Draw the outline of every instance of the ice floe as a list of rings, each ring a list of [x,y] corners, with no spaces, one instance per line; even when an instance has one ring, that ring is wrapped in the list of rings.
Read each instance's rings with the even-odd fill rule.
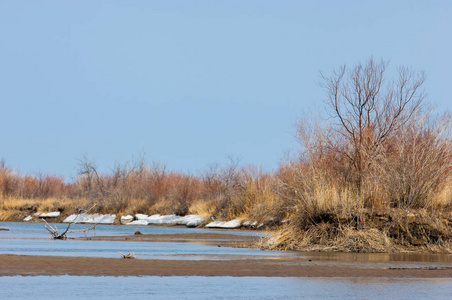
[[[59,216],[60,216],[60,212],[58,210],[57,212],[53,212],[43,213],[38,216],[41,218],[55,218]]]
[[[145,226],[149,224],[147,220],[140,219],[142,220],[136,220],[126,224],[127,225],[132,225]]]
[[[165,215],[155,214],[150,216],[143,214],[136,214],[135,217],[129,215],[120,217],[121,224],[132,225],[138,225],[142,226],[149,225],[184,225],[188,227],[196,227],[200,225],[204,220],[203,216],[197,215],[189,215],[183,216],[169,215]],[[81,214],[77,215],[75,214],[66,218],[63,222],[68,223],[72,222],[79,223],[113,224],[116,216],[114,215],[101,215],[97,214],[93,215],[87,214]]]
[[[127,225],[149,225],[147,224],[156,225],[184,225],[188,227],[196,227],[200,225],[204,220],[202,216],[198,215],[189,215],[183,216],[169,215],[165,215],[155,214],[150,216],[142,214],[136,214],[135,217],[136,220]],[[137,222],[140,221],[145,221],[148,223],[142,222]]]
[[[134,220],[134,217],[130,215],[126,215],[128,216],[121,216],[120,220],[121,224],[127,224]]]
[[[136,220],[139,220],[146,219],[150,216],[143,214],[136,214],[135,217]]]
[[[240,228],[242,224],[242,221],[238,219],[234,219],[236,220],[228,221],[229,222],[223,221],[213,221],[206,225],[207,228],[218,228],[231,229]]]
[[[121,216],[121,221],[131,221],[135,218],[133,216],[129,215],[125,216]]]
[[[72,223],[70,222],[79,223],[100,224],[113,224],[116,217],[114,213],[113,215],[108,214],[102,215],[104,214],[73,214],[66,218],[63,222],[64,223]]]

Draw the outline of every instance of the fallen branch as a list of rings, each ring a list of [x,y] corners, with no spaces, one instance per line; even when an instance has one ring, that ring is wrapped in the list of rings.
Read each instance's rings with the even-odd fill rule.
[[[118,251],[118,253],[120,253],[121,254],[123,259],[134,259],[135,257],[135,256],[134,252],[128,253],[127,255],[123,253]]]
[[[91,230],[95,231],[95,227],[99,224],[96,223],[92,228],[88,228],[79,230],[68,231],[72,225],[77,223],[77,218],[74,219],[74,221],[70,222],[64,232],[60,234],[57,227],[52,227],[45,219],[41,218],[46,223],[45,227],[49,232],[53,239],[67,239],[66,233],[83,232],[87,232]],[[87,213],[93,209],[96,205],[95,203],[91,208],[87,210]]]

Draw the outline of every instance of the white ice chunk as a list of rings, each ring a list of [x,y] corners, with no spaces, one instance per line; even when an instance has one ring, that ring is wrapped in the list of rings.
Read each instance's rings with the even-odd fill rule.
[[[148,218],[148,215],[142,214],[136,214],[135,217],[136,220],[143,220]]]
[[[56,212],[52,212],[44,213],[39,216],[41,218],[55,218],[59,216],[60,214],[60,212],[58,211]]]
[[[64,220],[63,219],[63,223],[70,223],[75,221],[75,219],[80,215],[74,214],[73,214],[69,216]]]
[[[173,214],[174,215],[166,215],[154,214],[156,215],[152,215],[145,219],[150,224],[156,224],[177,225],[184,225],[188,226],[189,222],[190,223],[190,227],[195,227],[199,225],[203,220],[202,216],[196,215],[177,216]]]
[[[96,214],[92,215],[88,214],[73,214],[66,218],[63,222],[65,223],[69,223],[73,222],[78,223],[101,224],[113,224],[116,217],[116,215],[115,214],[111,215],[107,214],[104,215],[100,214]]]
[[[174,225],[176,224],[176,220],[180,217],[178,217],[174,215],[161,215],[157,214],[151,216],[146,219],[147,220],[149,224],[165,224]]]
[[[112,215],[107,214],[103,215],[93,215],[95,216],[94,220],[95,219],[94,223],[103,224],[113,224],[116,217],[116,215],[114,214]]]
[[[185,225],[188,227],[195,227],[199,226],[202,222],[204,220],[202,216],[198,215],[185,215],[187,216],[180,217],[176,220],[176,224],[179,225]]]
[[[240,228],[241,226],[241,220],[238,219],[227,222],[223,221],[214,221],[206,225],[206,227],[211,228],[218,228],[231,229]]]
[[[32,220],[32,216],[27,216],[27,217],[23,219],[23,221],[28,222],[28,221]]]
[[[230,221],[225,223],[221,228],[231,229],[240,228],[241,226],[241,222],[242,224],[241,220],[237,219]]]
[[[208,228],[222,228],[222,226],[227,222],[223,221],[214,221],[209,223],[205,226]]]
[[[186,224],[187,227],[196,227],[200,225],[202,223],[203,219],[193,219],[195,220],[188,221]]]
[[[131,221],[135,218],[133,216],[129,215],[125,216],[121,216],[121,221]]]
[[[149,224],[162,224],[161,219],[162,217],[164,217],[159,214],[155,214],[153,215],[152,215],[146,218],[146,222],[147,220]]]
[[[140,219],[142,220],[136,220],[126,224],[127,225],[135,225],[144,226],[148,225],[148,221],[146,220]]]

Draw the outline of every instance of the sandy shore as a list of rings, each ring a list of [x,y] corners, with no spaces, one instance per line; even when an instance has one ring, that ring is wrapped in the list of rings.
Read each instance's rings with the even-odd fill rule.
[[[244,247],[255,248],[260,238],[261,237],[248,235],[226,234],[205,232],[207,233],[197,233],[175,234],[142,234],[126,236],[100,236],[91,237],[90,240],[118,241],[137,242],[182,242],[200,243],[206,245],[234,247]]]
[[[153,260],[76,257],[64,257],[9,255],[0,255],[0,276],[12,276],[19,275],[26,276],[49,275],[98,276],[265,276],[288,277],[399,277],[422,278],[452,278],[452,269],[433,270],[423,269],[397,269],[319,266],[314,262],[272,259],[234,260],[215,261],[205,260]]]
[[[27,276],[50,275],[99,276],[260,276],[293,277],[387,277],[440,278],[452,278],[452,266],[443,269],[413,268],[396,269],[372,267],[358,262],[351,265],[345,265],[338,262],[325,265],[313,259],[270,257],[272,258],[258,258],[238,257],[228,260],[181,260],[135,259],[80,257],[38,256],[0,254],[0,276],[13,276],[18,275]],[[206,233],[190,233],[188,234],[142,234],[126,236],[93,237],[89,240],[101,240],[139,242],[194,242],[208,245],[229,246],[246,246],[255,245],[259,237],[230,234]]]

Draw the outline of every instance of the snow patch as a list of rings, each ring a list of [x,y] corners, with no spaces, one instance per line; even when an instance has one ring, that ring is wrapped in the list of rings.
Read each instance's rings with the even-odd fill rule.
[[[28,221],[32,220],[32,216],[27,216],[27,217],[23,219],[23,221],[28,222]]]

